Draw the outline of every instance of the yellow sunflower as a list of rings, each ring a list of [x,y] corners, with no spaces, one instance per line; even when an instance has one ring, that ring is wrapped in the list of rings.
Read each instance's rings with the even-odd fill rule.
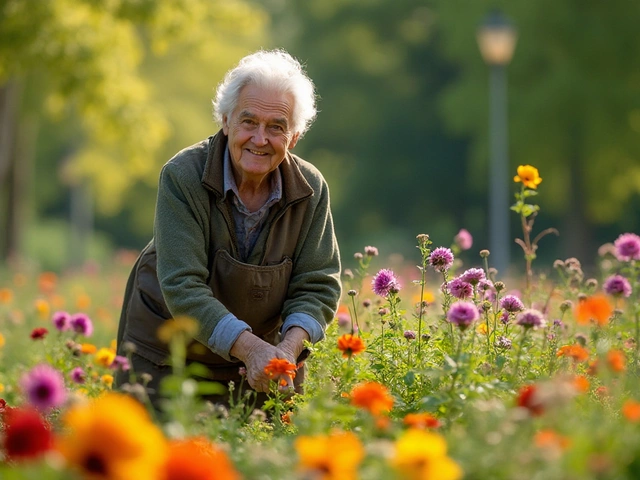
[[[168,453],[167,443],[160,429],[153,423],[144,407],[131,397],[116,393],[108,393],[87,403],[71,408],[63,417],[65,432],[59,440],[58,448],[70,466],[78,471],[85,480],[104,480],[159,479]]]

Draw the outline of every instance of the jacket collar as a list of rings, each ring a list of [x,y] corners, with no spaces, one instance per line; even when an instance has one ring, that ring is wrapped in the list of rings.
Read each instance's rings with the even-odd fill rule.
[[[208,139],[209,144],[207,158],[204,168],[202,179],[202,183],[204,187],[214,192],[220,201],[224,198],[224,153],[227,146],[228,138],[221,130],[219,132]],[[283,186],[283,198],[286,204],[289,204],[296,201],[313,195],[313,190],[301,172],[295,156],[287,151],[286,157],[279,167],[282,176]]]

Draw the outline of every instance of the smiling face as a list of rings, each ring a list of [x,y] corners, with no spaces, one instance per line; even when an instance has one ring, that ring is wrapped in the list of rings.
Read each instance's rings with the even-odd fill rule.
[[[252,85],[247,85],[241,90],[236,107],[230,115],[223,117],[223,133],[228,136],[228,143],[236,180],[239,186],[246,181],[260,183],[280,165],[289,149],[294,147],[300,135],[292,133],[293,95]]]

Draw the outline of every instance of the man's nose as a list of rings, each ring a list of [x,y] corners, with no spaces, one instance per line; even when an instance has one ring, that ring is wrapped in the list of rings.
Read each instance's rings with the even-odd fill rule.
[[[258,125],[260,126],[255,130],[253,137],[253,143],[257,146],[262,146],[266,145],[268,140],[267,137],[266,127],[262,125]]]

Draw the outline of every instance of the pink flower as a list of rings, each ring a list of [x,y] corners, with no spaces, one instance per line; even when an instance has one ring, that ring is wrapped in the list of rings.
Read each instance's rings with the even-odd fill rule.
[[[473,244],[473,238],[469,232],[465,229],[461,229],[458,233],[454,238],[455,243],[462,251],[467,250],[471,248]]]
[[[640,238],[638,235],[631,233],[626,233],[619,236],[614,243],[617,258],[622,261],[640,260]]]
[[[399,291],[400,285],[393,271],[386,269],[382,269],[375,275],[372,281],[372,288],[375,294],[379,295],[383,297],[387,297],[392,291]]]
[[[62,406],[66,398],[66,391],[62,374],[57,370],[46,364],[42,364],[36,366],[31,370],[22,376],[20,382],[21,388],[29,403],[40,410],[47,411]]]

